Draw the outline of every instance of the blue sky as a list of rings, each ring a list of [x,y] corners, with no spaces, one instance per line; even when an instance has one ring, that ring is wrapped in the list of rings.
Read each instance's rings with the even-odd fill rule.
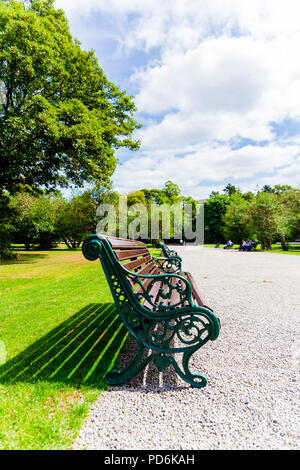
[[[212,190],[222,190],[229,181],[244,190],[253,190],[265,184],[289,184],[300,187],[300,2],[293,0],[174,0],[110,0],[56,0],[56,6],[65,9],[73,35],[79,39],[84,49],[94,49],[100,64],[109,79],[134,96],[138,111],[135,118],[144,126],[134,135],[143,142],[138,152],[118,151],[116,155],[120,162],[113,177],[115,188],[124,194],[142,187],[161,187],[169,179],[178,184],[184,194],[200,199],[208,196]]]

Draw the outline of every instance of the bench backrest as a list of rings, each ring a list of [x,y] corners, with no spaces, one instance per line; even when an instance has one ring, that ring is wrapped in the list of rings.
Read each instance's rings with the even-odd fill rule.
[[[153,258],[146,245],[142,242],[136,240],[132,240],[112,237],[106,237],[112,249],[118,260],[126,270],[144,275],[155,275],[159,273],[159,270]]]
[[[158,280],[154,283],[152,277],[162,273],[153,258],[146,245],[140,241],[110,237],[106,237],[111,246],[113,251],[123,268],[138,275],[147,276],[151,277],[139,278],[139,284],[133,279],[128,279],[133,291],[136,295],[143,292],[143,288],[146,292],[151,282],[151,286],[147,294],[151,297],[152,301],[157,302],[160,290],[162,284],[162,280]],[[142,298],[143,306],[153,311],[153,304]],[[160,303],[165,304],[165,299],[162,298]]]
[[[121,296],[117,294],[117,290],[123,290],[123,296],[126,292],[133,300],[132,293],[136,301],[138,297],[141,304],[148,309],[155,310],[154,304],[160,303],[160,307],[168,308],[168,306],[181,306],[181,300],[177,287],[179,280],[179,276],[172,278],[172,284],[168,288],[169,292],[163,291],[164,277],[165,273],[161,270],[144,243],[139,241],[100,235],[94,235],[86,239],[83,245],[82,250],[87,259],[94,260],[99,256],[113,295],[116,301],[119,302]],[[133,275],[128,275],[127,270],[131,273],[136,274],[138,278]],[[156,279],[155,276],[163,274]]]

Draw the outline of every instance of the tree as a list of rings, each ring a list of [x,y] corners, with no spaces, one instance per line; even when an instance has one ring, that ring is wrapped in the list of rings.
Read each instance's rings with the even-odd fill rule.
[[[183,196],[181,195],[181,191],[178,185],[169,180],[168,180],[162,189],[143,189],[142,191],[144,192],[147,205],[154,204],[158,205],[165,204],[169,204],[169,205],[181,203],[183,202]]]
[[[276,194],[278,201],[280,205],[280,209],[277,213],[278,227],[278,235],[280,239],[283,251],[288,251],[288,238],[297,238],[300,234],[300,190],[287,185],[283,186],[276,185],[274,188],[274,193]]]
[[[73,249],[78,248],[86,236],[96,232],[96,214],[97,204],[96,200],[92,198],[90,192],[88,191],[80,195],[74,195],[70,201],[61,200],[61,203],[57,218],[57,229],[68,248]]]
[[[9,206],[10,199],[8,195],[0,193],[0,218],[1,216],[0,223],[0,263],[2,258],[5,259],[16,258],[15,254],[11,252],[10,247],[12,237],[14,232],[14,228],[12,224],[15,215],[13,208]]]
[[[225,241],[224,236],[224,227],[223,218],[226,212],[226,209],[230,201],[229,195],[225,195],[215,194],[208,199],[208,200],[204,202],[205,238],[205,243],[221,243]]]
[[[143,190],[138,190],[133,192],[132,192],[127,195],[127,203],[128,207],[135,204],[141,204],[146,205],[146,201],[145,194]]]
[[[226,212],[223,218],[224,228],[224,234],[228,239],[232,239],[234,243],[239,243],[243,240],[251,239],[251,230],[249,212],[249,202],[243,197],[241,193],[237,192],[232,195],[230,199],[230,202],[226,209]]]
[[[169,180],[168,180],[161,191],[162,195],[162,203],[173,204],[177,204],[181,202],[182,198],[180,189],[178,185]]]
[[[50,189],[58,185],[67,186],[70,181],[81,187],[84,182],[99,181],[107,181],[114,171],[116,163],[114,152],[118,147],[139,148],[139,142],[132,139],[132,133],[138,126],[133,117],[135,106],[131,97],[108,80],[100,67],[93,51],[85,51],[81,49],[79,41],[72,38],[64,12],[53,7],[54,0],[34,0],[25,3],[14,0],[2,0],[0,7],[0,82],[3,88],[3,98],[0,107],[0,191],[8,190],[11,194],[17,192],[20,184],[27,185],[32,188],[38,188],[42,185]]]
[[[31,194],[25,192],[21,192],[11,197],[9,205],[14,214],[11,220],[11,224],[14,228],[13,234],[13,238],[15,242],[24,244],[26,250],[30,250],[31,244],[38,244],[41,249],[48,249],[52,247],[55,242],[57,242],[59,237],[56,228],[56,217],[59,201],[48,196],[41,196],[37,197]]]
[[[240,193],[239,187],[238,189],[236,186],[229,183],[228,183],[224,189],[223,192],[228,195],[230,196],[236,193]]]
[[[271,245],[274,238],[278,232],[278,214],[280,210],[280,205],[276,195],[268,191],[263,191],[258,193],[250,206],[250,213],[253,229],[261,245],[262,249],[266,249],[270,250],[272,249]]]

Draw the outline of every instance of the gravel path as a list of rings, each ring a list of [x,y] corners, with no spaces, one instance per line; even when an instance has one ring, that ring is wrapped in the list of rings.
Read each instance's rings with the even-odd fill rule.
[[[299,325],[300,315],[300,256],[237,251],[199,247],[182,247],[177,250],[183,260],[183,269],[192,272],[205,297],[221,320],[222,326],[219,338],[214,342],[209,342],[195,354],[191,370],[203,372],[209,378],[205,389],[192,389],[169,368],[161,374],[152,366],[124,386],[110,389],[101,395],[94,404],[73,448],[117,450],[140,449],[151,450],[244,449],[300,449],[299,375],[300,343]],[[131,343],[126,352],[130,354]],[[121,361],[127,361],[124,354]]]

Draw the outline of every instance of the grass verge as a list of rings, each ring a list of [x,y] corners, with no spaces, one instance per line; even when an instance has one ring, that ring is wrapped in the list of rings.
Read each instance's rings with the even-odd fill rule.
[[[127,334],[118,317],[107,282],[99,262],[90,262],[84,259],[81,251],[52,250],[50,251],[20,252],[20,260],[0,265],[0,365],[0,404],[0,449],[65,449],[70,448],[93,401],[106,387],[104,380],[105,373],[117,362],[119,353],[125,342]]]

